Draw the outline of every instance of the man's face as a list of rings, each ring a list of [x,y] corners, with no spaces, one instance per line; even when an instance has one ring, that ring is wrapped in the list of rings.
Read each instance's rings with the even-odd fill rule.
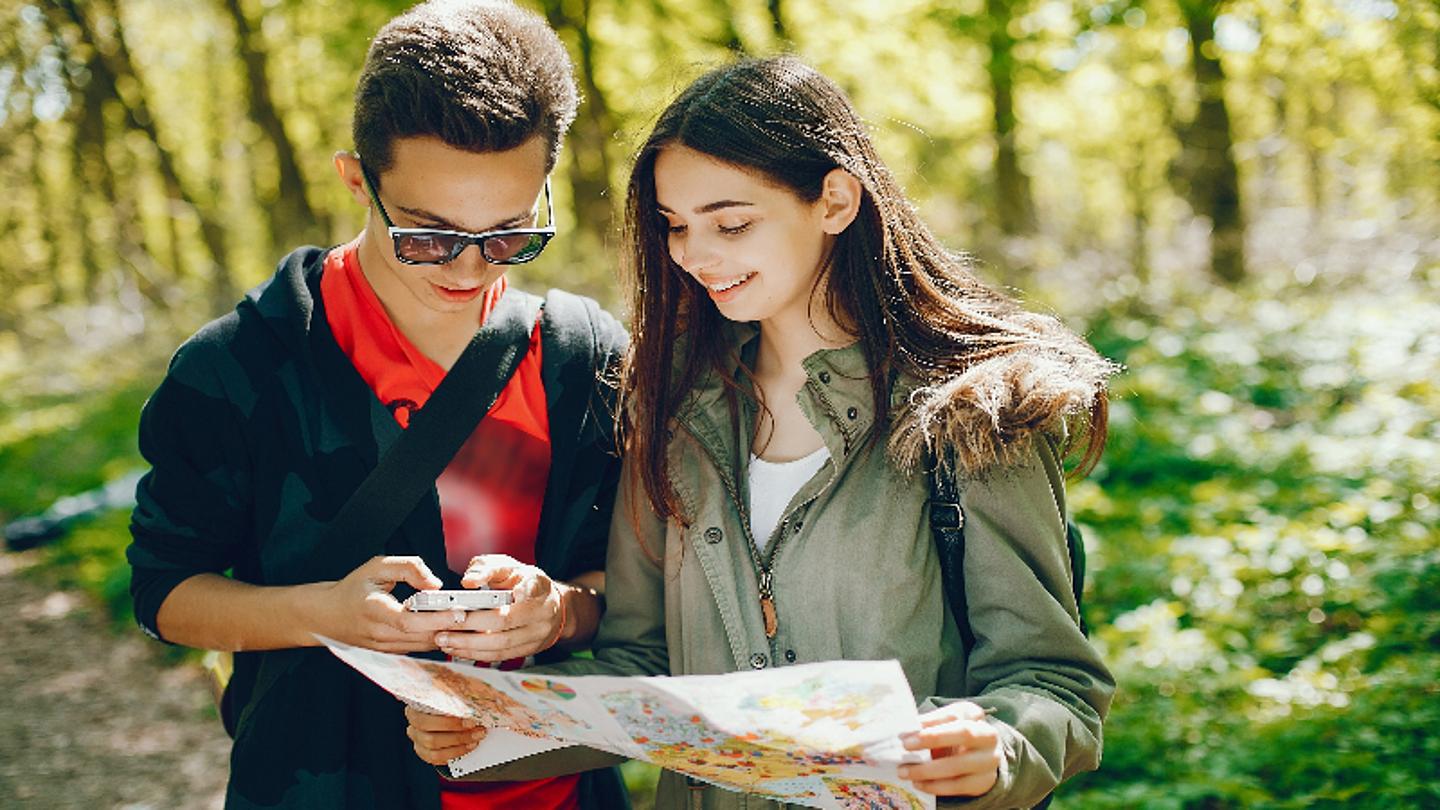
[[[451,147],[436,137],[422,136],[394,140],[391,166],[375,178],[378,185],[375,191],[394,225],[400,228],[433,228],[476,233],[534,225],[545,179],[546,146],[538,136],[511,150],[496,152],[471,152]],[[445,265],[408,265],[398,260],[381,214],[372,204],[359,254],[362,270],[392,318],[402,329],[464,321],[477,326],[483,293],[507,270],[505,266],[487,263],[477,245],[469,245],[457,259]],[[357,164],[340,169],[354,194],[359,173]]]

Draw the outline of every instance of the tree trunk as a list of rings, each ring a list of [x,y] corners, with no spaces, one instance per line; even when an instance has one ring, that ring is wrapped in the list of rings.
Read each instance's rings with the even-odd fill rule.
[[[1145,184],[1145,161],[1137,151],[1137,155],[1126,173],[1126,184],[1130,204],[1132,224],[1131,260],[1134,274],[1142,291],[1148,288],[1151,276],[1150,269],[1151,259],[1148,240],[1151,219],[1149,205],[1149,200]]]
[[[278,171],[278,181],[273,197],[258,194],[262,208],[266,211],[272,241],[286,249],[301,242],[316,241],[315,218],[294,146],[271,95],[268,77],[268,54],[242,10],[239,0],[224,0],[225,7],[235,26],[239,52],[245,67],[250,117],[261,127],[273,149]]]
[[[714,14],[721,24],[721,35],[719,44],[732,54],[748,55],[749,51],[745,44],[735,23],[734,14],[728,2],[717,2],[714,6]]]
[[[1214,37],[1214,27],[1217,11],[1215,4],[1204,0],[1180,0],[1179,4],[1189,33],[1193,68],[1199,100],[1195,119],[1182,130],[1182,157],[1188,169],[1189,200],[1196,213],[1211,220],[1211,271],[1222,283],[1235,284],[1245,278],[1244,229],[1237,166],[1234,159],[1230,117],[1224,95],[1226,79]]]
[[[1319,132],[1329,126],[1324,116],[1317,110],[1317,102],[1314,97],[1314,92],[1331,92],[1331,88],[1313,90],[1306,100],[1305,123],[1302,137],[1308,170],[1309,180],[1308,186],[1312,225],[1318,226],[1325,221],[1328,205],[1326,182],[1325,151],[1317,140]]]
[[[986,0],[986,15],[989,25],[988,43],[990,54],[987,69],[991,86],[994,131],[997,149],[995,171],[996,203],[1000,227],[1005,234],[1031,234],[1037,227],[1030,180],[1021,168],[1015,143],[1017,120],[1015,115],[1013,94],[1015,67],[1014,51],[1015,41],[1008,31],[1013,12],[1011,0]]]
[[[784,19],[783,0],[767,0],[766,5],[774,34],[780,43],[787,44],[792,41]]]
[[[573,32],[579,57],[576,66],[580,86],[584,99],[569,137],[570,180],[572,201],[577,230],[576,245],[584,256],[608,255],[605,250],[607,236],[612,233],[614,207],[610,184],[611,166],[607,148],[610,135],[619,129],[605,96],[595,77],[595,43],[589,31],[591,0],[580,1],[578,19],[566,13],[559,0],[549,0],[543,5],[547,19],[556,30]]]
[[[227,269],[224,230],[212,214],[199,204],[180,177],[174,157],[161,141],[149,107],[145,90],[125,41],[122,22],[113,5],[106,4],[113,18],[114,52],[104,48],[90,23],[73,0],[49,0],[47,10],[63,13],[78,29],[83,43],[97,56],[95,64],[101,69],[92,76],[92,81],[101,81],[124,109],[127,126],[145,133],[155,150],[157,165],[169,195],[197,216],[202,244],[209,260],[208,276],[212,311],[218,313],[229,309],[234,304],[235,288]],[[119,92],[119,82],[122,76],[133,89],[129,95]]]
[[[45,256],[42,266],[49,284],[51,304],[62,304],[68,302],[69,296],[63,281],[63,257],[55,227],[57,207],[51,183],[47,179],[43,168],[47,138],[38,130],[33,133],[34,140],[31,165],[31,182],[36,194],[36,204],[38,208],[41,242]]]
[[[94,202],[93,197],[98,195],[110,221],[109,240],[112,246],[129,236],[121,222],[128,219],[128,206],[117,199],[115,182],[108,159],[108,136],[105,117],[106,88],[93,78],[83,89],[79,118],[76,122],[76,172],[81,199],[77,199],[77,208]],[[98,284],[102,259],[93,243],[94,220],[84,223],[84,290],[87,300],[94,302],[98,293]],[[96,64],[98,60],[93,52],[87,61],[87,71],[92,77],[103,68]]]

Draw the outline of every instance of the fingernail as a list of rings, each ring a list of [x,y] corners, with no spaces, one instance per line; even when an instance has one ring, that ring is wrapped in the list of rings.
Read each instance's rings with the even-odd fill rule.
[[[910,766],[900,766],[898,770],[898,774],[900,778],[907,779],[909,778],[910,770]]]
[[[435,639],[437,646],[442,647],[449,646],[451,640],[448,633],[440,632]]]
[[[918,734],[912,733],[908,733],[901,736],[901,740],[904,745],[908,747],[916,747],[921,743]]]

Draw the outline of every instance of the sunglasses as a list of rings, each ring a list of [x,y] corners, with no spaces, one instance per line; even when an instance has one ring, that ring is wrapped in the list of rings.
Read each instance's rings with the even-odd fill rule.
[[[378,196],[374,179],[363,163],[361,167],[367,190],[389,232],[397,260],[408,265],[442,265],[454,262],[470,244],[478,245],[486,261],[491,264],[508,265],[526,263],[536,258],[555,234],[549,177],[545,180],[544,193],[546,201],[546,227],[503,229],[478,233],[441,229],[396,227]]]

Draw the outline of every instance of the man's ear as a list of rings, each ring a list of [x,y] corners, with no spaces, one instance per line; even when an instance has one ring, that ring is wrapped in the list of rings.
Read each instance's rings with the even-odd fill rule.
[[[821,227],[824,232],[831,235],[837,235],[845,230],[854,220],[858,213],[863,193],[863,189],[858,179],[853,175],[841,168],[831,169],[824,179],[818,204],[821,212]]]
[[[332,158],[332,163],[341,181],[354,200],[362,206],[369,207],[370,199],[365,187],[365,182],[358,155],[353,152],[341,150],[335,153]]]

